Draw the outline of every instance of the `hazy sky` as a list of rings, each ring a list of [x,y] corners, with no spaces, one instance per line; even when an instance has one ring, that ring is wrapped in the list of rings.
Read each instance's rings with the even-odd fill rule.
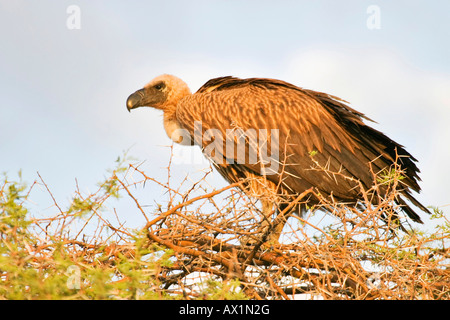
[[[127,96],[159,74],[171,73],[185,80],[193,92],[212,77],[225,76],[278,78],[306,88],[327,92],[349,101],[353,107],[378,122],[375,127],[406,147],[420,162],[423,192],[417,197],[426,205],[444,206],[450,204],[450,42],[450,1],[334,1],[109,1],[0,0],[0,99],[0,171],[5,171],[14,179],[21,168],[24,180],[31,184],[37,177],[37,170],[53,191],[58,201],[68,201],[75,188],[75,177],[82,190],[93,190],[123,150],[129,149],[132,156],[146,161],[143,167],[152,177],[165,177],[170,141],[163,130],[161,112],[141,108],[128,114],[125,104]],[[66,9],[75,4],[80,10],[79,29],[68,28],[67,23],[71,16]],[[371,12],[366,12],[371,4],[380,10],[379,29],[369,29]],[[182,175],[196,169],[191,164],[178,164],[175,173]],[[43,196],[50,206],[50,198]],[[154,198],[162,196],[155,191]],[[224,182],[216,178],[217,185]],[[448,213],[450,207],[442,207]]]

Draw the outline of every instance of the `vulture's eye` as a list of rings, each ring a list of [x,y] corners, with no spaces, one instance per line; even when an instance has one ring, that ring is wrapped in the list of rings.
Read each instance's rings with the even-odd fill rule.
[[[161,90],[164,86],[163,84],[157,84],[154,86],[157,90]]]

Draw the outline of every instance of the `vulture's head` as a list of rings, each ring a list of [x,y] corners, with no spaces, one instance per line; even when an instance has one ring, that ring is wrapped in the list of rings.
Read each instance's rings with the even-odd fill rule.
[[[185,96],[190,94],[190,91],[186,83],[177,77],[165,74],[155,78],[142,88],[143,89],[138,90],[129,96],[126,103],[128,111],[139,107],[146,106],[164,110],[168,107],[175,107],[178,101]]]

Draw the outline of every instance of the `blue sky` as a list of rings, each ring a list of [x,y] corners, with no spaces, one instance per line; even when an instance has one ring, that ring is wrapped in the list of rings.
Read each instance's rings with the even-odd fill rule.
[[[142,166],[150,176],[165,179],[170,142],[164,133],[160,111],[140,109],[128,114],[125,103],[127,96],[159,74],[171,73],[185,80],[193,92],[211,78],[225,75],[278,78],[306,88],[327,92],[349,101],[352,106],[378,122],[374,126],[405,146],[420,162],[423,192],[417,197],[427,205],[442,206],[448,214],[450,201],[450,171],[447,166],[450,155],[450,61],[450,21],[448,17],[450,2],[446,1],[213,1],[42,1],[0,0],[0,33],[2,41],[0,53],[0,171],[6,171],[13,179],[21,169],[24,180],[32,184],[39,171],[59,202],[66,203],[74,192],[76,178],[82,190],[95,190],[96,183],[105,177],[107,168],[113,167],[115,159],[129,148],[129,154],[145,162]],[[71,4],[80,7],[80,29],[70,30],[65,24],[70,15],[65,11]],[[367,7],[375,4],[380,10],[380,29],[370,30],[367,26]],[[191,164],[177,164],[174,173],[181,177],[200,168]],[[46,202],[45,208],[52,205],[48,195],[38,193],[36,200]],[[219,176],[211,180],[214,187],[224,185]],[[150,193],[156,198],[164,196],[156,189]],[[42,209],[44,214],[52,209]]]

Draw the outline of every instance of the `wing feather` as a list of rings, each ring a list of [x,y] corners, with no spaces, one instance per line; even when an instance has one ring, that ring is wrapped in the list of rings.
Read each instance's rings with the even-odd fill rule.
[[[300,193],[311,187],[317,188],[321,193],[330,194],[339,199],[348,201],[357,200],[359,196],[356,186],[358,181],[368,188],[374,183],[371,171],[377,172],[389,167],[395,159],[396,152],[402,156],[401,160],[406,172],[406,184],[417,193],[420,189],[417,183],[419,171],[414,163],[415,159],[400,145],[390,139],[380,132],[366,125],[363,120],[370,120],[361,113],[349,107],[343,100],[323,93],[303,89],[279,80],[255,78],[247,79],[238,79],[230,77],[225,77],[210,80],[193,95],[180,100],[177,109],[177,118],[181,125],[194,134],[194,120],[202,123],[202,134],[211,129],[222,133],[222,139],[207,140],[197,137],[196,142],[203,148],[214,146],[217,150],[214,159],[220,173],[229,181],[244,178],[247,172],[257,176],[261,171],[261,163],[237,163],[238,157],[235,151],[230,160],[223,151],[228,141],[237,151],[239,140],[230,140],[226,134],[227,130],[240,130],[245,133],[249,130],[278,130],[278,144],[268,141],[268,149],[277,151],[280,165],[276,174],[267,176],[267,179],[293,193]],[[411,212],[410,216],[417,221],[418,217]],[[412,198],[409,194],[409,190],[405,189],[407,198]],[[318,170],[318,166],[323,166],[326,170]],[[248,153],[250,147],[245,148]]]

